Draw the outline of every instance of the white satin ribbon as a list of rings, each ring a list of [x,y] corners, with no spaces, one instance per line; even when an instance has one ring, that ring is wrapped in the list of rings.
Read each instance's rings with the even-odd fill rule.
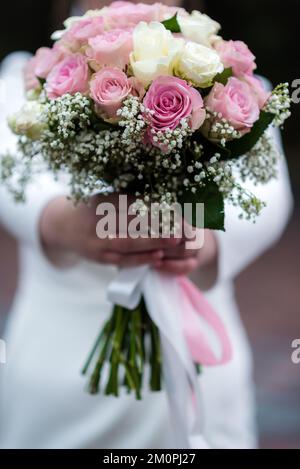
[[[130,309],[136,309],[143,295],[150,316],[160,331],[163,359],[164,380],[168,397],[175,438],[177,447],[181,449],[205,449],[209,447],[203,436],[203,418],[197,373],[187,346],[183,331],[180,307],[180,292],[176,279],[167,275],[163,275],[147,267],[122,269],[108,288],[108,298],[113,304],[117,304]]]

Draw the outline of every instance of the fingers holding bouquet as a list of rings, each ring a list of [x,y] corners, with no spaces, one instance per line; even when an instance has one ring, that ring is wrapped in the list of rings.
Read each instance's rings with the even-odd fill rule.
[[[128,226],[132,217],[128,216],[127,225],[121,222],[123,213],[119,213],[124,209],[118,202],[118,197],[113,194],[108,196],[95,196],[91,198],[89,204],[79,204],[75,207],[73,202],[64,197],[57,197],[48,204],[44,210],[40,222],[40,238],[44,251],[51,261],[55,262],[60,258],[62,252],[69,252],[91,261],[99,263],[116,265],[121,267],[125,266],[154,265],[162,259],[168,251],[182,243],[182,238],[175,238],[149,237],[148,231],[140,231],[139,236],[129,237]],[[97,210],[104,205],[103,216],[97,215]],[[104,217],[104,211],[108,213]]]
[[[166,237],[151,237],[148,230],[140,231],[138,236],[131,237],[128,226],[133,219],[127,213],[123,212],[124,208],[119,204],[117,196],[113,194],[109,196],[94,196],[90,201],[90,205],[80,204],[75,207],[72,202],[63,197],[59,197],[50,202],[43,212],[40,224],[40,236],[46,254],[53,259],[54,252],[69,251],[89,260],[99,263],[116,265],[120,267],[127,267],[143,265],[150,265],[159,270],[174,275],[187,275],[199,268],[213,262],[217,254],[215,238],[212,231],[196,229],[183,222],[184,227],[182,235]],[[112,212],[105,216],[97,216],[97,209],[105,204],[103,212],[110,206],[115,208]],[[127,224],[120,222],[122,215],[127,216]],[[99,220],[104,223],[97,225]],[[94,228],[98,225],[98,231]]]
[[[195,243],[195,248],[189,248],[189,243],[191,243],[190,236],[188,242],[186,238],[183,238],[178,246],[165,250],[163,258],[156,261],[154,265],[156,269],[164,273],[178,276],[191,274],[199,269],[203,269],[210,268],[217,264],[218,251],[216,238],[212,230],[207,230],[193,229],[195,235],[193,240]],[[197,232],[203,239],[201,245],[196,244],[197,236]]]

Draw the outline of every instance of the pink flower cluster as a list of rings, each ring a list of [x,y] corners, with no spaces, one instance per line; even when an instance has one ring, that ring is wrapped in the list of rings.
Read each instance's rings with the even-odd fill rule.
[[[259,119],[260,111],[264,106],[271,94],[266,92],[260,79],[254,76],[254,71],[256,68],[255,57],[244,42],[240,41],[226,41],[222,40],[216,42],[215,47],[220,56],[225,68],[231,68],[234,76],[229,79],[226,85],[216,83],[205,101],[206,106],[213,112],[218,114],[228,121],[232,126],[236,130],[242,135],[250,131],[254,124]]]
[[[198,129],[202,124],[205,118],[204,104],[200,93],[189,85],[185,81],[175,77],[160,77],[153,82],[148,93],[135,77],[130,77],[125,73],[129,63],[130,54],[133,49],[132,30],[140,22],[162,21],[166,17],[170,17],[179,9],[167,7],[159,3],[148,5],[120,1],[112,3],[103,16],[97,16],[87,17],[73,23],[56,43],[53,48],[41,48],[29,62],[25,71],[26,90],[40,88],[40,80],[45,80],[45,88],[48,98],[52,100],[67,94],[74,94],[78,92],[90,96],[95,103],[95,108],[98,114],[103,118],[110,121],[118,121],[117,113],[126,98],[130,95],[143,99],[145,107],[151,112],[151,121],[150,126],[156,131],[170,129],[174,129],[179,126],[182,120],[187,118],[192,129]],[[149,138],[153,141],[153,134],[149,131]]]
[[[199,129],[206,118],[206,108],[230,122],[233,128],[243,134],[249,131],[257,119],[269,96],[264,90],[262,84],[253,74],[256,67],[254,56],[243,42],[216,40],[214,47],[218,53],[225,68],[231,67],[234,75],[226,84],[216,83],[204,101],[199,90],[180,76],[159,76],[153,80],[149,88],[145,89],[132,74],[130,66],[130,56],[133,50],[133,29],[141,22],[161,21],[174,15],[178,8],[167,7],[159,3],[149,4],[134,4],[123,1],[116,1],[99,13],[91,14],[70,22],[66,30],[52,48],[40,48],[25,68],[26,90],[40,89],[42,84],[50,101],[66,95],[79,92],[93,100],[97,114],[107,121],[118,123],[119,110],[128,96],[137,97],[147,110],[147,139],[156,146],[155,133],[177,129],[185,120],[193,131]],[[183,15],[188,15],[183,11],[179,12]]]
[[[78,63],[77,52],[85,57],[91,69],[98,70],[104,66],[117,67],[124,69],[129,63],[129,55],[132,50],[132,30],[140,22],[162,21],[166,16],[174,14],[179,8],[167,7],[157,2],[151,5],[143,4],[135,4],[124,1],[115,1],[108,8],[104,8],[103,15],[84,17],[77,21],[73,22],[53,48],[41,48],[29,62],[25,70],[26,90],[34,89],[39,86],[39,79],[46,79],[56,65],[63,62],[68,69]],[[76,69],[80,75],[85,75],[85,65],[81,61],[81,70]],[[56,69],[57,75],[64,68]],[[52,84],[54,75],[52,74],[51,78]],[[82,82],[78,88],[82,89]],[[74,90],[73,86],[70,91]]]

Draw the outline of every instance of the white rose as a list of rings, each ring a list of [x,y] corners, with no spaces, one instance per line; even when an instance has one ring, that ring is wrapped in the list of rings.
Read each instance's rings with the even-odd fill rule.
[[[159,76],[166,75],[173,75],[173,71],[180,52],[184,46],[184,41],[173,37],[172,33],[165,28],[160,22],[152,22],[150,23],[140,22],[134,30],[133,35],[133,51],[130,57],[130,62],[134,76],[146,86],[150,84],[153,80]]]
[[[8,122],[9,126],[14,133],[18,135],[24,135],[33,140],[38,140],[40,137],[43,130],[45,130],[45,124],[42,120],[43,105],[42,105],[36,101],[28,101],[23,106],[20,111],[8,117]]]
[[[224,67],[217,52],[212,49],[193,42],[189,42],[185,44],[175,69],[175,73],[179,76],[193,83],[197,87],[204,88],[210,86],[214,77],[218,74],[223,72]]]
[[[220,24],[213,20],[208,16],[197,11],[193,11],[191,15],[187,16],[183,16],[179,15],[178,20],[182,33],[184,37],[190,40],[209,47],[215,39],[217,34],[221,28]]]

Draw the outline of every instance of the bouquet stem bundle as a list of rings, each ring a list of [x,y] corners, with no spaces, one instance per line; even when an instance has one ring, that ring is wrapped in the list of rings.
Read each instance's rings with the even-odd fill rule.
[[[160,337],[158,329],[151,319],[146,309],[143,299],[136,309],[132,311],[116,304],[114,308],[111,316],[104,326],[94,346],[82,371],[85,376],[93,362],[96,358],[96,363],[91,376],[89,384],[89,392],[92,394],[97,394],[102,386],[104,391],[105,395],[110,395],[119,396],[119,384],[123,379],[123,383],[129,393],[134,393],[139,401],[142,397],[142,391],[145,367],[146,363],[150,365],[150,389],[153,391],[161,391],[161,385],[162,367]],[[109,363],[109,373],[107,383],[101,383],[102,371],[105,363]]]

